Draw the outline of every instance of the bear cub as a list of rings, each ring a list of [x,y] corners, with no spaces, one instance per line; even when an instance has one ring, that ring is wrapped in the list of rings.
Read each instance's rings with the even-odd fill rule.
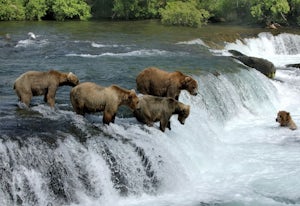
[[[276,122],[278,122],[280,125],[281,126],[285,127],[286,126],[290,128],[288,129],[295,130],[297,129],[297,127],[294,121],[293,121],[291,116],[289,112],[283,111],[279,111],[277,115]]]

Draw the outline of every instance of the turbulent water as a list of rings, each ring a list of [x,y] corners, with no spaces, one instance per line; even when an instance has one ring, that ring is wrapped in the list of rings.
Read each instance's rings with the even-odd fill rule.
[[[300,205],[300,129],[294,131],[279,126],[275,120],[278,110],[285,110],[290,112],[296,124],[300,125],[300,69],[284,66],[300,62],[300,35],[285,31],[274,35],[263,29],[206,26],[202,29],[193,29],[162,26],[156,22],[68,22],[64,23],[50,22],[42,23],[0,22],[2,38],[8,32],[12,40],[0,38],[0,205],[51,205],[158,206],[185,206]],[[53,68],[67,72],[71,71],[77,75],[81,82],[91,81],[104,86],[116,84],[128,89],[135,88],[135,76],[147,66],[156,66],[169,71],[179,70],[192,76],[199,82],[199,95],[191,96],[185,91],[181,93],[180,101],[190,105],[192,110],[185,124],[181,126],[175,115],[171,120],[172,131],[160,132],[157,123],[153,128],[138,123],[127,108],[120,108],[115,124],[102,125],[102,113],[81,116],[75,114],[69,100],[70,87],[62,87],[56,92],[56,109],[50,109],[43,101],[43,97],[33,97],[30,110],[23,108],[13,90],[13,82],[21,74],[29,70],[47,70]],[[275,80],[270,80],[254,69],[248,68],[230,57],[229,49],[235,49],[247,55],[261,57],[273,62],[277,68]],[[27,32],[36,33],[37,40],[28,39]]]

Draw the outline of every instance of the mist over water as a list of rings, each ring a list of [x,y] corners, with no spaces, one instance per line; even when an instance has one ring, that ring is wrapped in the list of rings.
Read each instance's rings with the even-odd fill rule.
[[[60,24],[39,24],[34,27],[29,24],[16,25],[8,23],[4,32],[12,33],[13,42],[0,41],[0,205],[69,205],[146,206],[150,205],[163,206],[216,206],[268,205],[273,206],[300,205],[300,167],[300,132],[280,127],[275,121],[278,110],[286,110],[290,112],[296,124],[300,122],[299,69],[284,65],[298,62],[300,36],[296,34],[284,33],[276,35],[259,31],[253,37],[239,38],[232,42],[219,42],[220,39],[212,36],[210,40],[204,31],[165,27],[155,23],[141,24],[95,22],[81,24],[80,31],[72,23]],[[180,70],[190,75],[199,82],[199,95],[191,96],[185,91],[181,92],[180,101],[191,106],[191,113],[183,126],[177,120],[177,115],[171,118],[171,129],[163,133],[158,129],[158,123],[152,128],[139,123],[125,107],[120,109],[115,124],[103,125],[101,112],[83,117],[74,113],[69,100],[70,87],[62,87],[56,93],[56,107],[53,111],[43,102],[42,97],[34,98],[30,109],[23,109],[12,89],[13,82],[22,73],[29,70],[47,70],[51,68],[76,73],[82,82],[92,81],[104,86],[114,83],[126,88],[135,88],[135,77],[140,71],[149,66],[156,66],[169,71]],[[227,51],[231,49],[235,49],[247,55],[266,58],[274,63],[277,68],[276,80],[270,80],[254,69],[248,68],[232,59]],[[26,35],[30,30],[38,36],[36,41],[28,40]],[[207,31],[224,32],[229,28],[215,28],[208,27]],[[209,46],[213,40],[223,48],[214,48]]]

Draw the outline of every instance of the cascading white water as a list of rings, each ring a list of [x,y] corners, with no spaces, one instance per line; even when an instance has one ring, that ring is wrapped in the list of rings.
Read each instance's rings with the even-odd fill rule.
[[[295,63],[299,63],[300,51],[300,37],[299,35],[284,33],[275,36],[270,33],[260,33],[257,38],[248,38],[237,41],[233,43],[227,43],[225,46],[225,50],[237,50],[245,54],[245,55],[263,58],[267,59],[275,64],[275,66],[284,66],[288,64]]]
[[[82,117],[70,111],[59,110],[53,111],[42,105],[35,106],[31,109],[38,114],[37,119],[51,126],[57,119],[67,123],[68,131],[57,131],[45,133],[41,132],[39,136],[29,133],[16,135],[13,139],[2,137],[0,144],[0,178],[2,183],[0,187],[0,205],[86,205],[123,206],[170,205],[174,206],[217,205],[275,205],[300,204],[299,188],[300,160],[299,143],[300,132],[278,127],[275,121],[276,114],[279,109],[287,109],[294,114],[300,114],[300,108],[298,107],[300,86],[297,69],[278,70],[277,74],[284,82],[272,81],[254,69],[247,69],[237,64],[233,71],[226,67],[216,75],[205,71],[198,76],[193,76],[199,81],[199,95],[195,97],[183,91],[179,100],[191,106],[191,113],[185,124],[181,126],[176,117],[172,117],[171,124],[172,130],[163,133],[157,129],[158,124],[153,128],[142,125],[132,118],[117,118],[116,123],[104,127],[98,115]],[[257,38],[247,39],[226,45],[225,50],[234,49],[249,55],[263,57],[271,60],[276,56],[276,65],[285,65],[284,59],[288,56],[293,58],[299,54],[291,52],[287,42],[292,41],[295,46],[300,38],[296,35],[284,34],[275,37],[269,34],[263,33]],[[299,122],[300,116],[294,115],[295,123]],[[279,45],[285,45],[283,50]]]

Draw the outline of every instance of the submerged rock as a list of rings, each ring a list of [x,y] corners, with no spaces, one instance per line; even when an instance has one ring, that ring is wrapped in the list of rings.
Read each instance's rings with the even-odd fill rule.
[[[266,76],[272,79],[275,77],[276,69],[273,63],[267,60],[262,58],[254,57],[247,56],[238,51],[234,50],[229,50],[230,53],[233,54],[233,58],[238,60],[244,64],[248,66],[257,70],[262,73]]]
[[[296,63],[298,64],[289,64],[285,66],[288,67],[300,68],[300,63]]]

